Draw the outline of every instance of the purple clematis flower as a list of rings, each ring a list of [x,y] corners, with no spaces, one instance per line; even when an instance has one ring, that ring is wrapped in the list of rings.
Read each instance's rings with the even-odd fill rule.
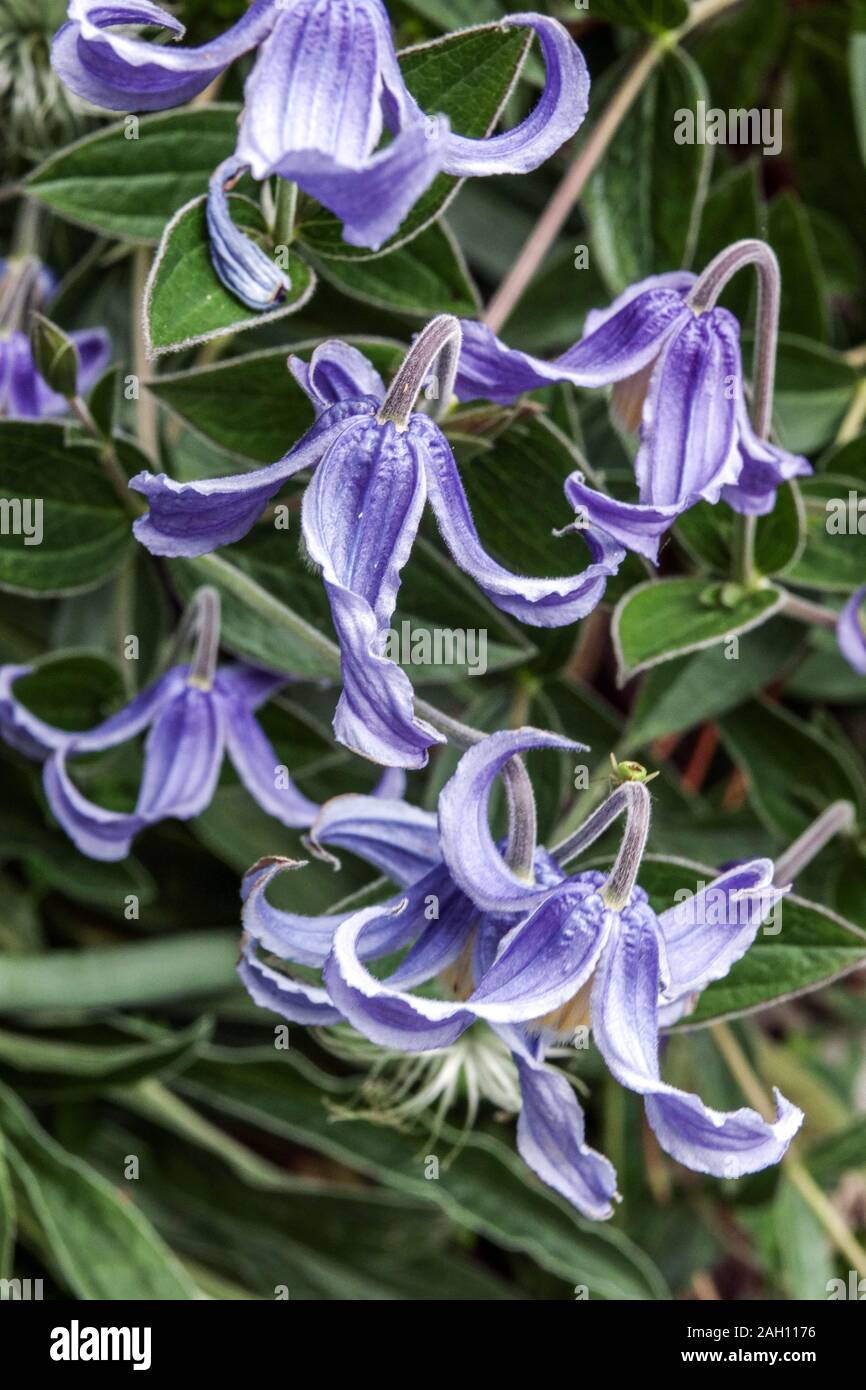
[[[501,24],[529,28],[538,35],[546,65],[546,86],[534,111],[515,129],[488,139],[470,139],[451,132],[446,118],[422,113],[404,82],[394,48],[387,12],[380,0],[256,0],[243,17],[222,36],[197,48],[162,46],[135,39],[116,29],[133,24],[158,26],[181,39],[185,30],[173,16],[148,0],[109,4],[101,0],[70,0],[67,22],[55,37],[51,62],[68,87],[97,105],[117,110],[160,110],[187,102],[239,57],[255,49],[258,55],[245,89],[245,103],[236,149],[237,167],[247,167],[258,181],[275,174],[294,182],[341,218],[348,243],[375,249],[388,239],[439,172],[459,177],[528,172],[538,167],[577,131],[587,111],[589,80],[584,58],[562,25],[537,14],[507,15]],[[216,207],[224,238],[240,249],[242,239],[223,208]],[[394,138],[380,149],[384,129]]]
[[[21,326],[27,324],[30,309],[43,307],[50,299],[56,284],[54,275],[31,256],[14,262],[0,259],[0,418],[39,419],[65,414],[69,408],[68,400],[49,388],[35,365],[29,337]],[[103,329],[76,330],[68,334],[79,353],[78,394],[83,395],[89,391],[109,363],[110,339]]]
[[[604,529],[622,544],[656,563],[661,537],[681,513],[699,501],[725,501],[737,512],[758,515],[772,511],[777,487],[785,480],[812,472],[807,460],[759,437],[753,428],[745,399],[739,325],[730,311],[714,307],[698,314],[688,301],[698,276],[681,272],[650,277],[630,287],[605,310],[589,312],[581,341],[550,363],[505,346],[483,323],[463,322],[463,345],[456,382],[456,393],[464,400],[480,397],[508,404],[523,392],[563,381],[587,388],[614,384],[613,406],[622,424],[641,433],[634,467],[640,495],[638,503],[624,503],[587,486],[578,472],[566,480],[566,494],[581,519]]]
[[[144,828],[170,817],[186,820],[202,813],[211,801],[226,751],[244,787],[264,810],[290,828],[310,826],[319,808],[302,794],[287,775],[255,715],[255,710],[285,684],[285,678],[238,663],[219,668],[207,683],[189,665],[175,665],[116,714],[90,731],[71,733],[54,728],[36,717],[14,696],[15,681],[32,669],[26,666],[0,667],[0,733],[7,742],[28,755],[45,758],[43,778],[47,800],[54,815],[81,853],[98,860],[119,860],[128,855],[133,838]],[[149,727],[142,777],[134,812],[109,811],[86,798],[71,779],[67,761],[75,756],[107,750],[135,737]]]
[[[428,499],[455,563],[475,580],[494,605],[527,623],[547,627],[570,624],[594,608],[625,553],[617,542],[591,528],[582,532],[592,560],[582,574],[554,579],[523,578],[508,571],[485,552],[476,531],[451,448],[434,419],[412,409],[434,347],[458,329],[455,319],[435,319],[418,339],[387,395],[380,376],[357,349],[336,341],[317,348],[309,365],[290,357],[290,370],[314,404],[317,420],[302,440],[279,462],[241,475],[182,484],[163,475],[139,474],[129,484],[147,497],[151,511],[133,524],[138,539],[156,555],[197,556],[245,535],[284,482],[303,468],[317,467],[303,499],[302,526],[307,551],[322,573],[342,654],[343,691],[334,719],[335,736],[347,746],[382,765],[423,767],[429,746],[442,740],[433,728],[414,716],[412,686],[406,673],[382,653],[400,584],[400,573],[407,560]]]
[[[842,654],[851,667],[860,674],[866,676],[866,629],[864,625],[862,610],[866,601],[866,584],[854,591],[840,612],[837,625],[837,641]]]
[[[492,734],[467,752],[440,797],[438,821],[398,801],[372,803],[370,798],[338,798],[326,804],[309,837],[313,847],[343,846],[362,856],[404,887],[401,897],[352,913],[310,918],[277,910],[266,899],[267,886],[284,871],[299,866],[284,860],[263,860],[248,873],[243,886],[245,939],[240,973],[254,1000],[292,1021],[327,1025],[346,1020],[361,1034],[386,1049],[410,1053],[455,1049],[467,1029],[484,1024],[509,1051],[523,1092],[517,1145],[528,1166],[586,1215],[601,1219],[611,1216],[617,1178],[609,1161],[586,1144],[583,1112],[565,1075],[545,1060],[554,1045],[590,1022],[596,1044],[619,1082],[645,1098],[647,1117],[664,1151],[694,1170],[731,1179],[779,1161],[804,1116],[776,1092],[777,1116],[771,1124],[749,1108],[721,1114],[660,1078],[658,1030],[685,1014],[706,984],[724,976],[749,947],[764,917],[784,891],[773,887],[773,864],[759,859],[730,869],[692,899],[656,916],[641,888],[630,886],[622,902],[608,892],[612,879],[592,870],[569,875],[547,850],[535,850],[531,882],[512,871],[488,830],[488,801],[495,778],[516,755],[538,748],[571,749],[582,746],[535,729]],[[262,960],[261,950],[290,963],[323,968],[321,985],[304,982]],[[396,969],[382,979],[368,964],[408,947]],[[611,823],[602,809],[581,849]]]

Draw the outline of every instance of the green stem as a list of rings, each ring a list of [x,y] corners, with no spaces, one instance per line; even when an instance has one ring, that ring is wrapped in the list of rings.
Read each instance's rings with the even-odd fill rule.
[[[846,1223],[806,1168],[792,1144],[782,1160],[782,1167],[786,1175],[809,1206],[833,1243],[860,1275],[866,1277],[866,1252],[849,1229]],[[763,1085],[729,1026],[724,1023],[716,1023],[709,1028],[713,1040],[748,1102],[765,1118],[772,1119],[774,1108]]]
[[[277,184],[275,213],[272,236],[275,247],[291,245],[294,235],[294,228],[298,197],[298,188],[296,183],[279,178]]]

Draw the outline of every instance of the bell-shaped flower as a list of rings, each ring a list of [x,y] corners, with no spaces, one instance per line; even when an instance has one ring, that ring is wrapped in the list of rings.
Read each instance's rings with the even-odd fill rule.
[[[199,590],[191,612],[200,622],[199,640],[192,664],[174,665],[121,710],[88,732],[68,732],[46,724],[15,697],[15,682],[32,669],[25,666],[0,667],[0,734],[8,743],[31,756],[44,757],[43,780],[47,800],[54,816],[82,853],[99,860],[120,860],[128,854],[133,839],[143,828],[168,818],[189,819],[202,813],[211,802],[226,752],[244,786],[262,809],[290,828],[308,827],[320,809],[297,789],[255,716],[255,711],[286,683],[286,678],[239,663],[216,667],[219,634],[218,605],[213,590]],[[76,757],[117,747],[147,730],[143,769],[135,807],[131,812],[110,811],[88,799],[73,782],[69,764]]]
[[[744,389],[739,323],[727,309],[714,307],[698,313],[689,300],[699,277],[680,272],[651,277],[630,287],[605,310],[589,312],[581,340],[550,363],[506,346],[483,323],[463,322],[463,344],[455,388],[461,400],[484,398],[507,404],[526,391],[565,381],[586,389],[613,385],[613,412],[625,428],[639,429],[639,445],[634,464],[640,499],[635,503],[622,502],[587,485],[579,472],[569,476],[564,489],[578,516],[578,525],[595,524],[628,548],[656,563],[660,539],[681,513],[701,500],[715,503],[722,499],[737,512],[758,515],[772,511],[777,487],[788,479],[812,472],[807,460],[757,436],[750,419]]]
[[[625,553],[618,543],[590,527],[582,532],[592,562],[578,575],[547,579],[516,576],[486,553],[478,536],[450,445],[435,420],[413,408],[434,360],[454,349],[457,321],[444,316],[432,322],[419,337],[387,393],[379,375],[357,349],[336,341],[318,347],[309,365],[290,358],[291,371],[314,404],[318,419],[301,441],[279,462],[239,475],[180,484],[164,475],[138,474],[129,484],[147,497],[151,510],[133,525],[138,539],[156,555],[196,556],[244,536],[285,481],[304,468],[316,467],[303,499],[302,530],[308,555],[321,569],[342,654],[343,691],[334,720],[335,734],[346,746],[382,764],[417,768],[426,764],[428,747],[442,737],[414,714],[412,686],[405,671],[383,654],[401,580],[428,499],[452,558],[499,608],[528,624],[547,627],[569,625],[594,608]],[[448,370],[441,397],[450,399]]]
[[[864,626],[864,604],[866,604],[866,584],[853,592],[841,610],[837,624],[837,641],[842,654],[851,667],[860,674],[866,676],[866,626]]]
[[[745,953],[782,891],[773,886],[773,864],[759,859],[724,873],[701,893],[657,916],[632,878],[645,839],[620,856],[609,878],[595,870],[568,875],[558,861],[583,851],[644,788],[623,787],[554,855],[535,849],[531,874],[517,874],[504,858],[488,827],[488,802],[495,778],[518,755],[537,748],[572,749],[581,747],[555,735],[526,729],[489,736],[467,752],[440,797],[437,847],[431,816],[397,801],[372,807],[368,798],[338,798],[327,804],[310,834],[312,846],[347,846],[406,887],[398,898],[354,912],[309,919],[278,910],[267,901],[266,888],[293,862],[262,860],[245,880],[243,979],[256,1001],[293,1021],[332,1024],[342,1019],[382,1048],[410,1053],[455,1049],[468,1028],[485,1024],[508,1046],[521,1083],[518,1148],[530,1168],[589,1217],[608,1218],[616,1195],[616,1175],[609,1161],[586,1144],[583,1112],[565,1074],[546,1062],[550,1050],[588,1023],[609,1069],[623,1085],[644,1097],[649,1123],[665,1151],[695,1171],[731,1178],[756,1171],[780,1159],[804,1117],[777,1092],[777,1117],[770,1123],[748,1107],[724,1114],[661,1079],[658,1030],[688,1011],[697,995]],[[322,984],[311,984],[262,959],[262,950],[283,963],[322,967]],[[408,947],[398,965],[385,978],[371,972],[370,963]]]
[[[37,368],[26,328],[31,310],[43,308],[50,299],[56,283],[53,275],[33,257],[25,257],[14,261],[0,259],[0,418],[29,419],[34,420],[65,414],[69,409],[69,401],[48,386]],[[79,395],[86,395],[109,363],[110,339],[102,328],[72,331],[67,335],[75,345],[79,361],[77,387]]]
[[[257,0],[227,33],[197,48],[154,44],[129,36],[126,25],[158,26],[179,40],[185,31],[176,18],[148,0],[112,4],[99,0],[70,0],[67,23],[57,32],[52,51],[53,67],[72,91],[99,106],[117,110],[161,110],[188,102],[241,55],[257,49],[256,62],[247,81],[236,156],[258,181],[275,174],[295,183],[341,218],[348,243],[377,249],[396,230],[407,213],[440,172],[459,177],[526,173],[538,167],[577,131],[587,111],[589,79],[582,55],[562,24],[537,14],[507,15],[501,24],[530,28],[538,35],[546,66],[545,87],[533,112],[513,130],[485,139],[470,139],[451,132],[445,117],[424,114],[406,87],[395,52],[387,13],[381,0]],[[385,130],[393,138],[379,147]]]

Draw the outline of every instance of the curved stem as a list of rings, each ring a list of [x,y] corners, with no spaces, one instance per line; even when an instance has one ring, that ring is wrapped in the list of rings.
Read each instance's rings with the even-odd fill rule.
[[[429,323],[419,335],[408,352],[389,389],[377,417],[379,423],[392,422],[401,430],[407,427],[418,397],[433,368],[437,365],[438,403],[437,417],[449,405],[457,369],[462,337],[459,321],[453,315],[440,315]]]
[[[856,824],[856,813],[854,805],[848,801],[840,800],[830,805],[788,848],[775,862],[774,883],[778,886],[789,885],[823,848],[838,834],[852,831]]]
[[[597,840],[621,814],[626,813],[627,822],[617,857],[601,894],[609,908],[617,910],[627,903],[635,883],[647,840],[651,816],[651,799],[644,783],[628,782],[616,789],[601,806],[594,811],[579,828],[551,851],[552,857],[562,866]]]
[[[537,836],[537,816],[535,799],[531,781],[522,759],[516,756],[510,759],[503,769],[509,816],[509,826],[505,860],[517,876],[532,882],[534,874],[534,860]],[[458,747],[468,749],[488,737],[485,733],[443,714],[436,707],[416,698],[415,704],[416,712],[441,732]]]
[[[184,645],[195,633],[196,643],[190,667],[189,683],[207,689],[211,687],[216,669],[220,639],[221,602],[218,590],[209,584],[197,590],[184,611],[176,631],[168,663],[173,664]]]
[[[838,613],[824,606],[791,594],[787,593],[781,610],[783,614],[808,625],[815,625],[832,630],[836,629],[839,619]]]

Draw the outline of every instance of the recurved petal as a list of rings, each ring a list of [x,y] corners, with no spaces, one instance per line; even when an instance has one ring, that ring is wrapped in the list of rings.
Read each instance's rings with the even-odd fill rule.
[[[514,1053],[520,1079],[522,1102],[517,1129],[518,1150],[525,1163],[545,1183],[563,1196],[584,1215],[593,1220],[603,1220],[611,1217],[617,1192],[616,1172],[609,1160],[586,1144],[584,1115],[574,1090],[565,1076],[542,1063],[531,1063],[524,1055]]]
[[[508,347],[485,326],[472,320],[462,320],[462,347],[455,389],[461,400],[482,398],[508,404],[523,392],[566,381],[581,387],[600,387],[632,376],[654,361],[670,335],[693,316],[676,289],[661,287],[644,290],[638,295],[622,296],[570,350],[550,362]]]
[[[132,840],[144,824],[139,816],[107,810],[86,798],[71,781],[66,765],[66,750],[57,748],[46,761],[43,771],[43,781],[46,795],[51,811],[82,854],[97,860],[112,861],[124,859],[130,850]]]
[[[455,881],[481,908],[494,913],[526,910],[535,906],[549,893],[549,886],[528,883],[516,876],[506,863],[494,842],[489,823],[489,799],[494,780],[512,757],[533,749],[584,750],[586,746],[545,731],[527,727],[491,734],[464,753],[439,798],[439,824],[442,855]]]
[[[734,1178],[754,1172],[780,1160],[803,1119],[802,1112],[776,1093],[777,1115],[771,1123],[749,1108],[724,1113],[708,1107],[696,1096],[664,1083],[660,1078],[658,1059],[658,1004],[660,973],[660,951],[657,925],[649,908],[642,904],[625,910],[599,965],[592,995],[592,1024],[595,1040],[614,1076],[629,1089],[645,1096],[647,1117],[663,1149],[687,1167],[719,1177]]]
[[[290,279],[273,258],[235,223],[230,213],[226,190],[244,171],[246,166],[235,155],[220,164],[210,179],[206,210],[211,259],[215,270],[224,286],[243,303],[254,310],[265,310],[273,307],[292,288]]]
[[[449,136],[444,167],[448,173],[463,176],[527,173],[537,168],[559,149],[580,127],[588,109],[590,78],[582,53],[563,26],[555,20],[535,13],[508,15],[502,22],[502,28],[521,26],[534,30],[540,42],[545,64],[545,84],[540,98],[529,116],[510,131],[483,139],[472,139],[455,134]]]
[[[866,600],[866,584],[852,593],[840,612],[837,627],[837,641],[843,656],[853,669],[860,674],[866,675],[866,627],[864,627],[864,615],[861,611]]]
[[[337,402],[370,397],[378,403],[384,398],[385,387],[380,375],[360,350],[339,340],[331,340],[316,346],[308,364],[292,353],[288,359],[288,366],[293,377],[313,403],[318,414]]]
[[[603,596],[608,579],[616,573],[625,553],[618,542],[600,530],[587,529],[583,537],[593,559],[580,574],[553,578],[535,578],[516,575],[494,560],[482,547],[450,445],[434,421],[416,415],[410,427],[424,445],[428,494],[444,540],[456,564],[474,579],[496,606],[527,624],[542,627],[570,625],[594,609]]]
[[[325,411],[302,439],[280,461],[246,473],[180,484],[164,474],[139,473],[130,480],[130,487],[144,495],[150,505],[150,512],[134,521],[133,530],[138,539],[152,554],[191,557],[198,556],[238,540],[248,532],[270,500],[288,478],[305,468],[315,466],[328,448],[352,421],[370,410],[362,402],[342,402]]]
[[[440,858],[436,815],[399,799],[375,795],[346,794],[332,798],[321,807],[308,837],[311,848],[344,849],[367,861],[400,886],[408,885],[426,873]]]
[[[760,439],[754,432],[744,398],[740,396],[737,403],[737,425],[742,469],[736,484],[724,487],[721,494],[724,501],[740,514],[765,515],[774,508],[778,486],[792,478],[812,474],[813,468],[805,457],[793,454],[776,444]]]
[[[581,473],[575,472],[567,478],[564,486],[567,499],[575,509],[577,517],[576,527],[582,532],[589,527],[610,537],[612,543],[642,555],[655,564],[658,560],[658,551],[662,537],[684,509],[677,504],[667,506],[624,502],[586,486]]]
[[[331,1003],[326,989],[295,979],[269,966],[258,958],[254,941],[250,940],[243,945],[237,973],[255,1003],[278,1014],[289,1021],[309,1026],[327,1026],[341,1021],[342,1016]]]
[[[735,867],[722,874],[700,891],[663,912],[658,918],[666,954],[668,973],[665,1001],[703,990],[708,984],[727,975],[732,965],[745,954],[762,924],[788,890],[773,885],[774,865],[769,859],[758,859]]]
[[[185,29],[174,16],[148,0],[128,0],[114,5],[100,0],[70,0],[67,23],[56,34],[52,47],[51,64],[63,81],[74,93],[98,106],[116,110],[157,110],[182,105],[200,92],[236,58],[258,45],[273,26],[274,0],[256,0],[242,18],[223,35],[200,47],[190,48],[150,43],[113,30],[131,25],[160,27],[180,39]]]
[[[425,1051],[451,1045],[475,1020],[475,1013],[456,1002],[414,995],[370,974],[362,962],[365,932],[379,924],[382,908],[371,908],[353,914],[336,930],[332,952],[324,966],[324,977],[331,999],[357,1030],[381,1045],[405,1051]],[[448,929],[441,918],[434,928],[440,933]],[[398,905],[389,909],[392,915],[401,913]]]

